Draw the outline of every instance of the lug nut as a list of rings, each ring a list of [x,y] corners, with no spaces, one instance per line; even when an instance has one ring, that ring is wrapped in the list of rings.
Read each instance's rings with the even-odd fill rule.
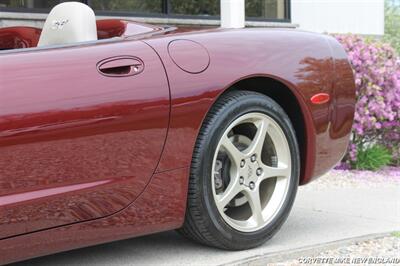
[[[245,165],[245,160],[242,160],[240,164],[240,166],[242,169]]]
[[[255,162],[257,158],[257,156],[255,154],[251,156],[251,162]]]
[[[255,183],[254,182],[250,182],[249,186],[252,191],[255,187]]]
[[[244,177],[241,176],[239,179],[239,182],[242,186],[244,183]]]
[[[262,168],[258,168],[256,171],[257,176],[261,176],[263,172],[263,169]]]

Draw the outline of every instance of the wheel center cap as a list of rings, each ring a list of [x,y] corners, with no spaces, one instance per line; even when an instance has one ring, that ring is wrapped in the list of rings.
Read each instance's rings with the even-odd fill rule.
[[[251,159],[246,159],[245,162],[245,166],[241,169],[240,174],[243,178],[243,185],[245,186],[249,186],[251,182],[252,183],[256,183],[257,182],[259,177],[257,174],[257,169],[259,169],[259,164],[257,161],[253,162],[251,162]]]
[[[252,177],[254,173],[254,170],[252,166],[250,165],[246,166],[248,167],[247,176],[248,179]]]

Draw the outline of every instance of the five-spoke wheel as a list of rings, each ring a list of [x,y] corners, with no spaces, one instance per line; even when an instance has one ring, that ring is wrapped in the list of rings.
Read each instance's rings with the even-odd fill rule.
[[[290,150],[284,133],[277,123],[268,116],[262,113],[248,113],[236,119],[226,130],[221,137],[214,156],[213,165],[212,181],[215,202],[220,214],[229,225],[238,230],[245,232],[255,231],[261,228],[269,222],[277,212],[286,196],[288,190],[289,178],[291,174]]]
[[[300,171],[299,153],[296,135],[290,120],[283,108],[270,98],[260,93],[245,91],[232,91],[221,96],[211,109],[204,121],[197,140],[193,154],[189,184],[187,209],[184,226],[179,230],[182,234],[201,243],[224,249],[239,250],[251,248],[260,245],[275,234],[286,219],[293,204],[298,187]]]

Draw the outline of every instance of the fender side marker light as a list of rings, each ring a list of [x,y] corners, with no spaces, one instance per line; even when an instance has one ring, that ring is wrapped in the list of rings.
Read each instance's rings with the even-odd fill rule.
[[[311,97],[311,102],[314,104],[319,105],[327,103],[330,101],[330,95],[326,93],[318,93]]]

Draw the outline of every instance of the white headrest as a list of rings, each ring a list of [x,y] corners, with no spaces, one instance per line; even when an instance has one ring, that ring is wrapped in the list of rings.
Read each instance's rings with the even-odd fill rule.
[[[68,44],[80,42],[93,41],[97,40],[97,32],[95,15],[92,9],[88,6],[82,3],[76,2],[66,2],[58,5],[53,8],[47,18],[41,34],[38,46],[65,44]]]

